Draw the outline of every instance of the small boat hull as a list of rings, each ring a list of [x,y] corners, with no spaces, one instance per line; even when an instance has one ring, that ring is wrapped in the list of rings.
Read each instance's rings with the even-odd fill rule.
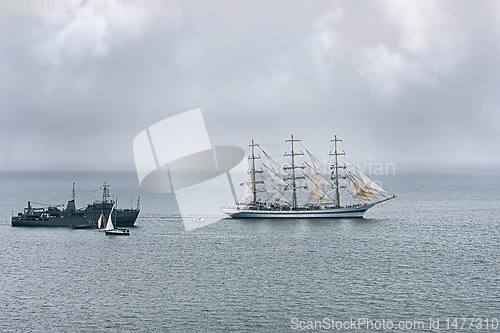
[[[108,235],[130,235],[130,233],[128,229],[114,229],[112,230],[105,230],[105,234]]]
[[[262,209],[236,208],[223,208],[222,211],[231,217],[236,218],[362,218],[367,210],[373,206],[363,205],[365,206],[351,207],[344,207],[332,209],[302,210],[272,210]]]

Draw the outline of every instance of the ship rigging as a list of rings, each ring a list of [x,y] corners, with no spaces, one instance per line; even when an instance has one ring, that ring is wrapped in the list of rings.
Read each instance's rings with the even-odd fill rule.
[[[362,217],[369,208],[397,197],[389,192],[359,169],[353,165],[349,167],[344,163],[340,163],[339,157],[344,156],[345,152],[339,150],[338,143],[342,141],[335,136],[331,141],[332,149],[328,155],[331,160],[327,167],[307,149],[305,149],[310,161],[300,161],[305,155],[302,150],[297,149],[297,144],[302,141],[295,138],[292,134],[290,139],[284,141],[290,145],[290,151],[286,151],[283,156],[289,159],[289,163],[282,165],[252,140],[250,145],[249,164],[248,172],[250,179],[243,182],[243,190],[234,207],[223,207],[222,211],[232,217],[287,218],[346,217]],[[257,152],[257,148],[261,151],[267,160],[269,166],[261,161],[261,156]],[[350,197],[350,202],[344,203],[344,196]],[[306,200],[300,200],[303,193],[307,193]],[[257,166],[260,161],[261,167]]]

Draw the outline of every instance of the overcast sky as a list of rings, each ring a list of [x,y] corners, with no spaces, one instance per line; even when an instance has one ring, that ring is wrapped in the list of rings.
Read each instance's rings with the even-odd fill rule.
[[[487,164],[500,165],[500,2],[495,0],[337,1],[324,0],[248,1],[139,1],[53,0],[53,11],[34,11],[21,8],[19,12],[0,9],[0,169],[49,167],[94,168],[134,168],[132,145],[134,137],[150,125],[181,112],[201,108],[212,144],[246,147],[250,139],[266,143],[281,142],[289,136],[327,140],[338,134],[359,159],[390,163]]]

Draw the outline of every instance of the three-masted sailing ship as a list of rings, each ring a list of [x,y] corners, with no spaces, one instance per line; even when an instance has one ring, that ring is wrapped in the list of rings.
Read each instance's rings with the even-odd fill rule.
[[[284,141],[290,143],[291,150],[283,155],[291,158],[289,165],[282,165],[261,149],[268,162],[269,166],[262,162],[261,157],[255,149],[260,146],[252,140],[250,145],[249,164],[248,172],[250,179],[243,182],[243,190],[235,207],[223,207],[222,211],[229,216],[237,218],[307,218],[362,217],[368,209],[388,200],[394,199],[396,195],[390,193],[360,170],[354,166],[347,168],[346,164],[339,163],[339,156],[345,155],[345,151],[339,151],[337,145],[340,141],[336,135],[332,141],[333,149],[329,154],[332,160],[328,168],[310,152],[306,149],[310,162],[305,161],[301,164],[297,157],[305,155],[303,151],[297,151],[295,143],[302,140],[294,139],[293,134],[290,139]],[[340,201],[347,195],[351,197],[351,201],[346,203]],[[307,196],[304,200],[300,200],[305,190]],[[262,191],[267,196],[257,195]],[[263,168],[258,165],[259,160]]]

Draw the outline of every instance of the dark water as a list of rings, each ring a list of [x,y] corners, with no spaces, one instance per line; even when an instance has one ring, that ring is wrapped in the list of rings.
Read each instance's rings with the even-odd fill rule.
[[[424,321],[427,332],[430,318],[440,320],[440,331],[478,331],[474,329],[446,329],[446,319],[458,317],[500,319],[500,169],[461,169],[426,171],[400,168],[396,175],[378,177],[398,198],[380,207],[369,210],[365,219],[277,220],[248,220],[226,219],[203,228],[186,232],[179,217],[173,213],[171,197],[142,193],[133,172],[61,171],[4,171],[0,173],[0,331],[71,332],[293,332],[291,319],[322,321],[326,318],[344,321],[363,317],[375,321]],[[96,230],[10,228],[10,216],[25,207],[27,200],[45,203],[65,203],[71,195],[71,182],[77,182],[77,207],[100,198],[99,186],[104,179],[110,183],[112,195],[117,195],[120,208],[134,205],[138,195],[142,196],[141,213],[130,237],[106,236]],[[490,327],[479,331],[498,332]]]

